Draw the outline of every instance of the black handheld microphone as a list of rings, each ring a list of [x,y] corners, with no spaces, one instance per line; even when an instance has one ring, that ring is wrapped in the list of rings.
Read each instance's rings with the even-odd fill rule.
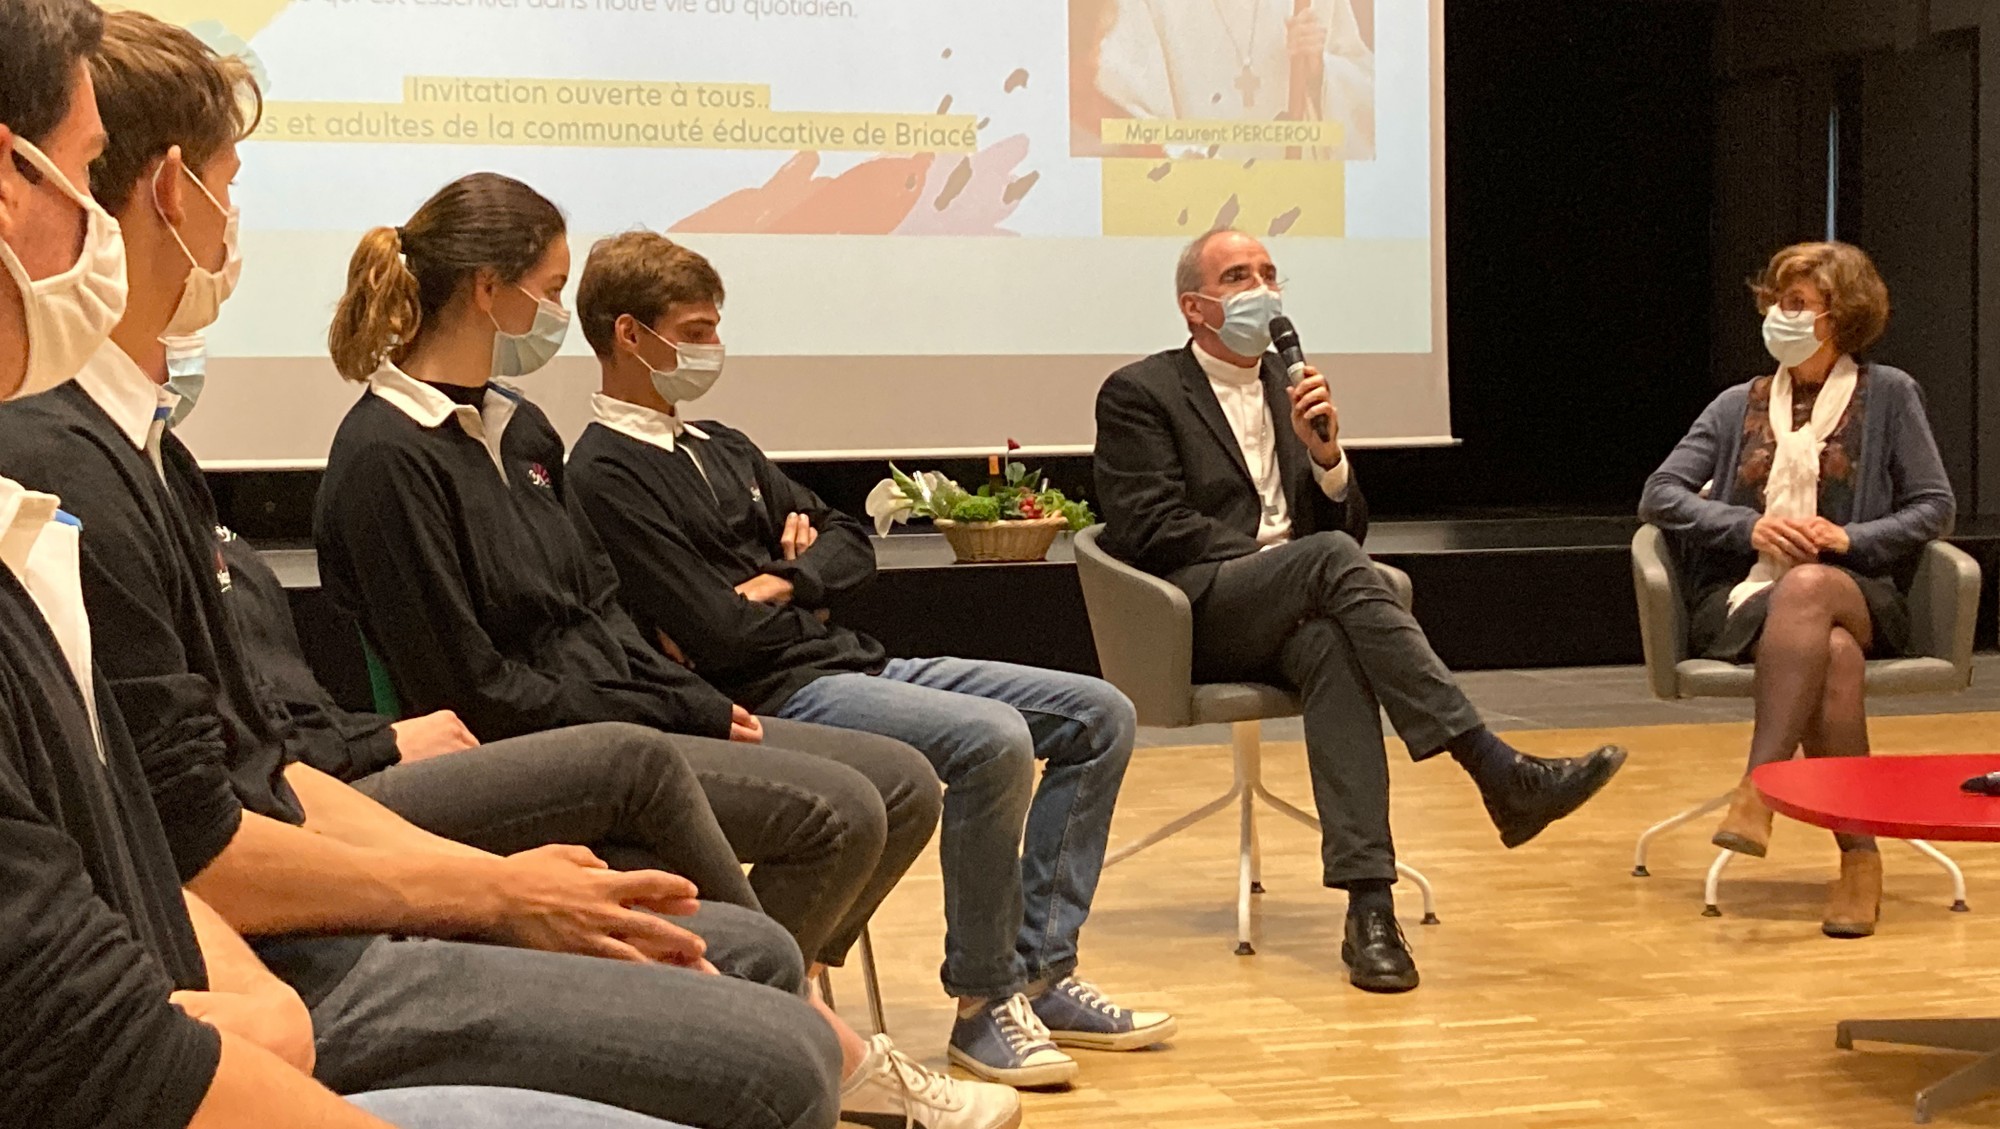
[[[1281,361],[1286,367],[1287,379],[1295,387],[1303,378],[1306,362],[1295,326],[1287,316],[1279,315],[1272,318],[1268,328]],[[1316,417],[1311,421],[1315,432],[1322,441],[1330,441],[1330,430],[1326,417]]]

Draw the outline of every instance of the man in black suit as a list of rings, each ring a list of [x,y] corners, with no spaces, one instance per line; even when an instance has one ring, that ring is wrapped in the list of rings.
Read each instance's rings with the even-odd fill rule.
[[[1395,858],[1389,825],[1387,761],[1378,710],[1383,709],[1417,761],[1448,750],[1473,778],[1506,847],[1517,847],[1591,798],[1623,764],[1625,752],[1609,745],[1580,758],[1546,759],[1520,754],[1488,730],[1362,550],[1368,508],[1339,444],[1338,414],[1324,379],[1311,368],[1294,388],[1270,347],[1269,320],[1280,311],[1277,268],[1257,239],[1223,229],[1195,239],[1181,255],[1175,284],[1191,342],[1123,367],[1098,393],[1095,474],[1107,551],[1184,589],[1194,608],[1195,677],[1200,681],[1263,681],[1295,687],[1304,699],[1304,729],[1323,838],[1324,882],[1350,895],[1342,953],[1355,986],[1380,992],[1414,989],[1419,978],[1394,914]]]

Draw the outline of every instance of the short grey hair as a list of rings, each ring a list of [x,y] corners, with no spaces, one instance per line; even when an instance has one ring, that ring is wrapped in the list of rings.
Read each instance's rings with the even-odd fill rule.
[[[1187,244],[1177,259],[1175,278],[1176,300],[1182,294],[1198,291],[1203,283],[1201,267],[1202,256],[1208,243],[1217,237],[1226,234],[1242,234],[1234,227],[1219,227],[1204,233]]]

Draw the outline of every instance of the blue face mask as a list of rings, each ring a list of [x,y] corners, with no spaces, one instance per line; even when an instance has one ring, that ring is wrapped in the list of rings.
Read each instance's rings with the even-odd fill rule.
[[[164,385],[181,398],[173,409],[166,423],[171,430],[189,416],[196,406],[205,384],[205,338],[201,333],[186,336],[162,338],[165,345],[168,377]]]
[[[537,309],[534,321],[526,333],[514,334],[503,331],[495,320],[496,332],[491,376],[510,378],[525,376],[542,368],[556,355],[566,337],[571,315],[559,305],[545,299],[535,298]],[[535,297],[523,288],[522,293]]]
[[[1258,357],[1271,347],[1270,320],[1282,314],[1282,297],[1278,291],[1262,286],[1256,289],[1240,292],[1223,299],[1197,292],[1195,296],[1221,305],[1224,317],[1222,325],[1214,328],[1221,343],[1232,352],[1242,357]]]

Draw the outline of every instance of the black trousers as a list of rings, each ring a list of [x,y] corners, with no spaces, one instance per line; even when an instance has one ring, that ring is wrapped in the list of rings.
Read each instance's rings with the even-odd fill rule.
[[[555,842],[588,845],[615,868],[664,868],[693,880],[703,899],[765,912],[792,934],[808,961],[840,965],[868,919],[932,837],[941,811],[941,787],[927,760],[907,745],[874,735],[765,718],[767,741],[759,746],[664,733],[636,725],[603,722],[522,736],[380,772],[356,782],[357,788],[425,830],[499,854]],[[738,863],[755,864],[747,880]]]
[[[1194,607],[1196,681],[1257,681],[1286,686],[1299,692],[1315,801],[1323,827],[1322,858],[1326,885],[1340,888],[1358,880],[1395,879],[1395,856],[1388,815],[1389,780],[1381,720],[1382,709],[1416,760],[1440,752],[1447,740],[1482,724],[1479,716],[1358,543],[1344,533],[1318,533],[1222,564],[1212,585]]]

